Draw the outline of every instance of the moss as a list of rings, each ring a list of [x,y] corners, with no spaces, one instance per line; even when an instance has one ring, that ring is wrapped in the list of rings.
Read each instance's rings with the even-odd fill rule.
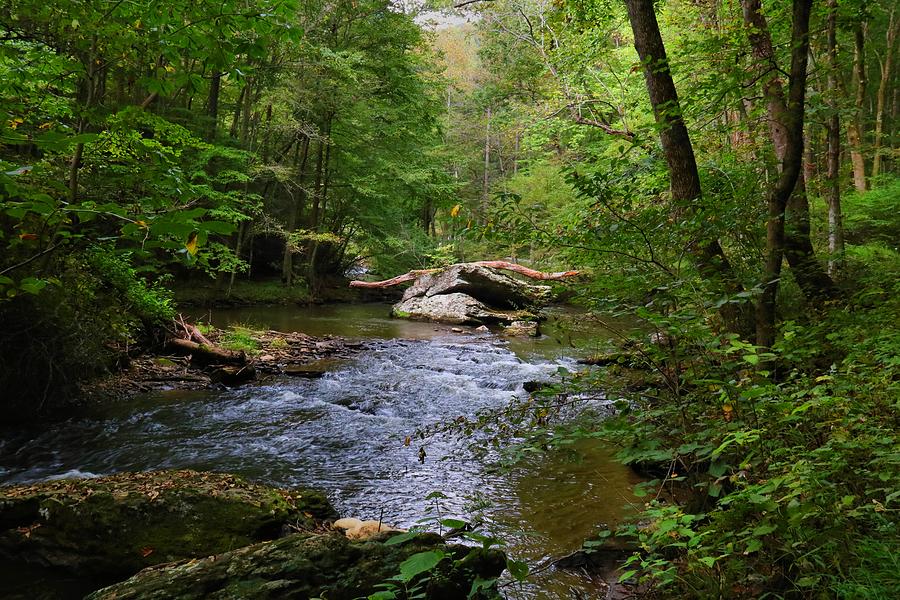
[[[389,546],[382,543],[391,536],[385,535],[363,542],[351,542],[341,535],[330,533],[317,535],[303,534],[293,535],[271,542],[245,547],[223,555],[143,571],[130,579],[99,591],[89,597],[94,599],[208,598],[301,598],[320,597],[332,600],[350,600],[367,596],[380,584],[387,582],[399,572],[399,565],[413,554],[431,550],[446,552],[454,560],[444,560],[435,569],[420,577],[420,581],[428,577],[424,597],[430,600],[454,600],[467,597],[475,579],[493,579],[501,573],[505,565],[505,556],[499,551],[447,545],[440,536],[426,533],[404,543]],[[500,598],[494,587],[470,597],[482,600]]]
[[[286,529],[315,528],[319,522],[334,519],[337,515],[323,494],[306,490],[287,491],[250,483],[236,476],[188,471],[168,471],[151,473],[123,474],[91,480],[69,480],[1,489],[0,494],[0,554],[65,568],[80,573],[108,576],[126,576],[148,566],[180,559],[220,553],[260,541],[277,537]]]
[[[221,345],[230,350],[238,352],[243,351],[250,355],[258,354],[259,346],[259,342],[256,338],[258,334],[257,331],[249,327],[241,325],[232,325],[227,332],[224,333],[221,339]]]

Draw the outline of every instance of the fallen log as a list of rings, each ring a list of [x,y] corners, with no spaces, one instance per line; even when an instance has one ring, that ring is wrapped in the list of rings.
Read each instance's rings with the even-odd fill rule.
[[[194,360],[201,362],[212,363],[219,363],[243,365],[247,364],[247,357],[245,352],[235,352],[216,347],[211,345],[201,344],[187,340],[178,338],[170,338],[167,343],[170,350],[182,354],[190,354]]]
[[[515,272],[530,278],[540,280],[556,280],[579,275],[579,271],[575,270],[559,272],[541,272],[518,264],[505,261],[477,261],[469,263],[460,263],[466,265],[471,265]],[[444,270],[440,268],[435,269],[413,270],[401,275],[382,281],[371,282],[356,280],[350,282],[350,287],[365,288],[383,288],[415,280],[419,276]]]

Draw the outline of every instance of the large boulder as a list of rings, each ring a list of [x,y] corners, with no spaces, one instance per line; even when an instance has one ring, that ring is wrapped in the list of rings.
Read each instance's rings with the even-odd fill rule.
[[[519,309],[548,302],[552,292],[550,286],[533,285],[514,278],[494,269],[472,264],[456,264],[438,272],[421,275],[404,294],[401,302],[416,297],[429,297],[459,293],[465,294],[491,307],[499,309]]]
[[[523,311],[510,311],[494,310],[472,297],[462,293],[451,293],[443,295],[413,297],[398,303],[393,307],[392,314],[396,317],[432,321],[450,324],[476,324],[500,322],[507,323],[523,318]]]
[[[94,479],[62,480],[29,485],[0,488],[0,557],[64,569],[77,574],[105,581],[114,581],[131,575],[148,566],[188,558],[202,557],[278,537],[287,531],[315,527],[319,521],[332,520],[338,516],[323,494],[309,490],[281,490],[248,482],[237,476],[181,470],[143,473],[126,473]]]
[[[221,555],[147,569],[127,580],[88,595],[88,600],[232,599],[295,599],[326,598],[330,600],[351,600],[365,597],[377,591],[376,585],[388,583],[389,579],[406,573],[405,581],[394,581],[400,590],[421,584],[424,597],[430,600],[457,600],[463,598],[482,600],[501,598],[493,584],[469,596],[475,580],[490,580],[500,575],[505,565],[504,555],[500,551],[446,545],[441,537],[433,534],[422,534],[402,544],[384,544],[390,533],[365,542],[352,542],[340,533],[313,535],[303,533],[234,550]],[[430,553],[423,558],[442,558],[433,569],[420,573],[407,562],[405,570],[399,566],[412,556],[420,553]],[[411,559],[421,565],[429,566],[434,561]]]
[[[493,269],[471,264],[458,264],[438,272],[421,275],[404,294],[402,300],[393,306],[393,316],[452,324],[509,323],[520,320],[532,320],[536,318],[535,314],[524,309],[543,304],[549,300],[551,292],[550,286],[531,285]]]

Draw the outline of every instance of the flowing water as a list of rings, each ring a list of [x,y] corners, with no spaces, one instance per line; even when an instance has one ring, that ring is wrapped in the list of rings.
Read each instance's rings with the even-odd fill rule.
[[[495,335],[387,318],[384,305],[341,305],[306,309],[278,307],[214,312],[205,316],[217,325],[242,322],[285,331],[296,330],[315,335],[334,334],[367,340],[363,352],[317,380],[286,379],[224,391],[162,391],[142,395],[41,430],[0,431],[0,483],[22,483],[62,477],[99,475],[128,470],[184,468],[230,472],[279,486],[303,485],[325,489],[341,514],[408,527],[427,515],[484,520],[484,527],[505,539],[509,554],[529,561],[533,568],[575,550],[602,525],[619,522],[635,499],[629,493],[636,477],[610,460],[609,451],[587,441],[519,460],[508,469],[496,469],[497,453],[477,451],[489,440],[477,434],[467,439],[438,435],[425,442],[426,460],[420,462],[418,441],[404,446],[404,439],[420,427],[503,406],[515,396],[524,396],[523,382],[552,379],[560,367],[574,368],[574,359],[599,341],[583,319],[561,316],[547,328],[548,334],[538,340],[504,340]],[[509,598],[557,598],[594,597],[590,582],[575,575],[545,570],[526,586],[505,586]],[[597,397],[585,404],[601,411],[606,401]],[[443,497],[426,499],[434,491]]]

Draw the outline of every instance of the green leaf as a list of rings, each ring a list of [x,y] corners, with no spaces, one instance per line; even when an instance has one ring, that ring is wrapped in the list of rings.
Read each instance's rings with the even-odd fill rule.
[[[771,524],[762,524],[754,529],[752,533],[753,536],[758,537],[766,535],[773,532],[777,529],[777,525]]]
[[[472,598],[476,596],[478,592],[482,590],[491,588],[495,584],[497,580],[496,578],[484,579],[476,577],[468,594],[468,598]]]
[[[756,552],[762,548],[763,544],[762,540],[756,538],[752,538],[749,542],[744,552],[745,555],[750,554]]]
[[[420,532],[418,531],[411,531],[395,535],[384,542],[384,545],[396,545],[401,544],[407,541],[416,537]]]
[[[447,518],[440,521],[440,524],[448,528],[454,529],[458,529],[466,526],[466,522],[458,519]]]
[[[403,581],[407,582],[411,580],[416,576],[432,569],[447,556],[444,552],[433,550],[415,554],[406,559],[400,566],[400,576]]]
[[[518,561],[513,559],[507,558],[506,563],[506,567],[512,577],[518,581],[523,581],[529,575],[529,567],[527,563],[523,561]]]

